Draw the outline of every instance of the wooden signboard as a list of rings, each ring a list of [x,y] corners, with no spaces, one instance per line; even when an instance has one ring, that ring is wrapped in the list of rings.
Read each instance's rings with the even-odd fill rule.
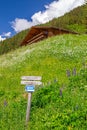
[[[41,85],[43,83],[39,80],[41,80],[41,76],[22,76],[21,79],[22,79],[21,84],[24,85]]]
[[[21,79],[22,80],[21,83],[23,85],[27,85],[25,87],[25,91],[28,92],[28,101],[27,105],[26,118],[26,123],[28,123],[30,114],[31,101],[32,93],[33,92],[35,91],[35,85],[41,85],[42,83],[40,80],[43,78],[40,76],[22,76]]]
[[[21,79],[23,80],[34,81],[38,81],[42,79],[42,77],[40,76],[22,76]]]
[[[25,80],[21,81],[21,84],[24,85],[41,85],[43,83],[39,81],[23,81]]]

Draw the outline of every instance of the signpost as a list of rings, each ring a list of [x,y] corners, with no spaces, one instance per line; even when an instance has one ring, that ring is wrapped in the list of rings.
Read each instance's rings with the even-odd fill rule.
[[[22,76],[21,79],[22,79],[21,84],[23,85],[27,85],[25,87],[25,91],[28,92],[28,100],[27,105],[26,118],[26,123],[29,121],[30,113],[31,102],[32,92],[36,91],[35,90],[35,85],[40,85],[43,83],[40,81],[42,77],[40,76]]]

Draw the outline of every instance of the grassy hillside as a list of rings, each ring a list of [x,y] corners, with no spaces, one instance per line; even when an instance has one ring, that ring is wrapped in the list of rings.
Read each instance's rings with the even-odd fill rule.
[[[4,54],[11,51],[11,50],[15,50],[15,49],[20,47],[20,44],[28,32],[30,30],[26,30],[24,31],[23,31],[19,33],[11,38],[9,38],[5,40],[0,42],[0,55]]]
[[[86,34],[84,35],[64,35],[53,37],[35,44],[17,49],[7,54],[0,56],[0,129],[3,130],[31,130],[79,130],[79,128],[82,130],[86,130],[87,126],[87,89],[87,38]],[[30,121],[26,129],[25,123],[25,119],[27,103],[27,96],[24,86],[20,85],[20,81],[21,81],[20,77],[24,75],[38,75],[42,76],[42,82],[44,83],[41,87],[36,87],[36,89],[32,96],[32,101]]]
[[[76,8],[68,13],[67,13],[63,16],[59,18],[54,19],[51,21],[47,23],[46,22],[46,26],[54,26],[67,29],[81,33],[87,33],[87,12],[86,14],[87,10],[87,4]]]
[[[87,33],[87,12],[86,14],[87,10],[87,3],[86,5],[79,7],[75,9],[69,13],[68,13],[63,16],[59,18],[54,19],[51,21],[43,25],[40,26],[53,26],[66,29],[74,31],[81,33]],[[2,42],[0,42],[0,55],[6,53],[19,47],[20,47],[20,44],[21,42],[24,38],[28,32],[30,30],[27,30],[23,31],[13,37]]]

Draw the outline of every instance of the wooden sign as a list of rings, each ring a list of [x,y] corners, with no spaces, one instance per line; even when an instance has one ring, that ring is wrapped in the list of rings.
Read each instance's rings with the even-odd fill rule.
[[[24,80],[37,81],[41,80],[42,77],[40,76],[22,76],[21,79]]]
[[[21,79],[22,80],[21,83],[23,85],[27,85],[25,87],[25,91],[28,92],[28,101],[27,105],[26,118],[26,125],[28,123],[30,115],[30,111],[31,103],[32,92],[34,92],[35,88],[34,90],[35,87],[33,86],[37,85],[41,85],[42,83],[40,80],[43,78],[40,76],[22,76]]]
[[[21,84],[24,85],[41,85],[43,83],[39,81],[21,81]]]
[[[21,79],[22,79],[21,84],[24,85],[41,85],[43,83],[39,80],[41,80],[41,76],[22,76]]]

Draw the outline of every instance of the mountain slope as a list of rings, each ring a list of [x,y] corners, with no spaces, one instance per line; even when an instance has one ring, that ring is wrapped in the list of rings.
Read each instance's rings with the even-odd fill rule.
[[[48,39],[29,46],[23,47],[4,55],[0,56],[0,129],[3,130],[25,130],[23,129],[32,130],[47,130],[51,129],[55,130],[74,129],[78,129],[80,128],[86,130],[87,126],[87,89],[87,35],[62,35],[60,36],[52,37]],[[27,95],[25,91],[25,86],[21,86],[20,79],[22,75],[38,75],[42,76],[43,86],[39,87],[35,86],[35,91],[32,96],[31,114],[30,118],[30,122],[26,129],[25,123],[25,119],[27,103]]]
[[[87,33],[87,4],[84,5],[80,7],[76,8],[68,13],[67,13],[63,16],[59,18],[54,19],[46,24],[48,26],[54,26],[68,29],[74,31],[81,33]]]
[[[12,50],[16,50],[15,49],[20,47],[20,44],[25,37],[29,30],[25,30],[17,34],[11,38],[9,38],[5,40],[0,42],[0,55],[4,54]]]

